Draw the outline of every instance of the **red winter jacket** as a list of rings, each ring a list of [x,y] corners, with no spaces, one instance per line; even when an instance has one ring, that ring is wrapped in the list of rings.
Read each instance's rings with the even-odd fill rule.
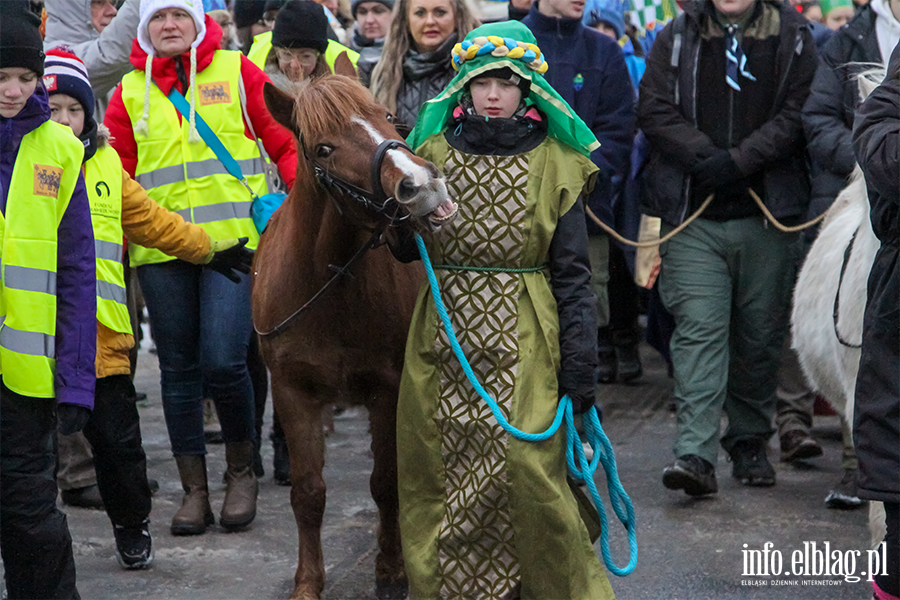
[[[291,189],[296,176],[297,153],[293,135],[273,119],[266,106],[263,97],[264,84],[270,81],[269,77],[245,56],[241,56],[241,74],[247,95],[247,114],[251,117],[252,124],[266,151],[276,164],[283,179]],[[121,83],[115,91],[104,118],[104,124],[109,128],[111,135],[111,144],[117,151],[127,172],[134,178],[137,161],[137,147],[131,121],[122,100],[122,88]],[[152,65],[154,81],[164,95],[168,95],[173,86],[180,91],[186,93],[177,76],[174,57],[154,57]],[[197,72],[201,71],[209,65],[218,49],[223,31],[208,15],[205,20],[206,34],[197,49]],[[144,71],[147,55],[135,38],[129,60],[136,69]],[[186,78],[190,78],[190,51],[178,57],[182,62]],[[253,138],[245,122],[245,134],[249,139]]]

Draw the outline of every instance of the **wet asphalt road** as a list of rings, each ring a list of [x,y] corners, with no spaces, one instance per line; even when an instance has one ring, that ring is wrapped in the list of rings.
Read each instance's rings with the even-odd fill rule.
[[[832,550],[862,552],[854,573],[866,570],[867,516],[864,510],[844,512],[825,509],[823,499],[840,475],[840,430],[836,417],[816,417],[816,432],[826,455],[800,466],[775,463],[779,481],[774,488],[745,488],[730,476],[730,466],[722,452],[717,466],[720,491],[715,497],[697,500],[663,489],[660,470],[670,461],[675,416],[666,409],[673,387],[657,354],[644,347],[646,374],[636,385],[608,385],[598,389],[604,408],[604,426],[616,450],[621,480],[634,502],[638,522],[639,564],[634,573],[624,578],[609,576],[620,600],[787,599],[870,599],[872,590],[867,582],[849,583],[841,577],[808,576],[744,577],[743,547],[760,550],[767,541],[783,556],[784,571],[791,567],[791,554],[806,542],[829,543]],[[156,556],[151,570],[124,572],[114,559],[112,530],[103,512],[65,507],[73,537],[79,590],[84,599],[285,599],[291,591],[296,557],[296,534],[287,488],[275,485],[271,476],[272,450],[267,440],[263,445],[267,475],[261,480],[258,516],[248,531],[227,533],[216,525],[201,537],[172,537],[168,530],[169,521],[179,505],[182,493],[163,420],[156,356],[142,352],[135,387],[149,395],[148,404],[140,409],[149,474],[162,485],[154,499],[151,524]],[[376,510],[367,490],[371,461],[365,411],[352,408],[336,419],[336,432],[327,438],[326,478],[328,497],[322,537],[327,575],[326,599],[374,599],[374,573]],[[219,512],[223,496],[224,447],[211,445],[208,459],[213,510]],[[616,523],[612,529],[613,555],[618,565],[627,563],[627,545],[623,529]],[[769,458],[777,459],[777,440],[772,441]]]

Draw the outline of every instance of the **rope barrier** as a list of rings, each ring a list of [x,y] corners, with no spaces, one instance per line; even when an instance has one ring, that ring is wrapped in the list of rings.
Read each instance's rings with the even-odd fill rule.
[[[715,194],[710,194],[694,214],[677,227],[661,238],[640,242],[627,239],[597,217],[589,207],[585,206],[586,214],[600,227],[615,240],[625,245],[637,248],[648,248],[657,246],[669,240],[680,232],[701,215],[713,200]],[[753,189],[748,188],[751,197],[762,211],[767,220],[779,230],[786,233],[798,232],[813,226],[823,220],[825,216],[824,212],[810,221],[794,226],[785,226],[775,218],[758,195]]]
[[[575,425],[571,398],[567,395],[560,400],[554,420],[548,429],[539,433],[530,433],[522,431],[510,424],[497,404],[480,384],[459,343],[445,306],[441,298],[439,286],[422,237],[416,232],[415,237],[420,255],[426,270],[434,302],[453,350],[469,381],[482,399],[487,403],[499,425],[506,431],[518,439],[531,442],[546,440],[557,432],[564,419],[566,423],[566,458],[569,469],[573,476],[585,480],[601,521],[601,553],[608,570],[619,577],[630,574],[637,565],[638,551],[636,537],[636,521],[632,502],[619,480],[613,448],[600,424],[596,409],[592,407],[584,416],[585,432],[594,453],[592,460],[588,462]],[[609,532],[607,515],[593,477],[598,465],[602,463],[606,476],[610,502],[618,518],[628,532],[630,562],[623,568],[618,567],[613,561],[609,545]]]

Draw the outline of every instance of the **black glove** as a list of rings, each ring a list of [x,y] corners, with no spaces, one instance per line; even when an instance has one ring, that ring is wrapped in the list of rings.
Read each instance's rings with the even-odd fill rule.
[[[704,198],[721,186],[733,183],[742,178],[743,174],[733,160],[729,151],[720,148],[716,153],[699,163],[692,171],[695,187]]]
[[[585,372],[564,369],[559,373],[558,380],[558,385],[560,400],[563,396],[568,395],[572,401],[573,414],[582,414],[590,410],[591,407],[595,405],[595,384],[596,380],[593,373],[589,371]]]
[[[220,240],[212,242],[210,254],[205,266],[222,274],[235,283],[240,283],[240,277],[237,272],[249,274],[253,256],[253,252],[245,247],[248,241],[247,236],[238,239]]]
[[[91,410],[86,407],[69,403],[60,403],[58,406],[58,432],[64,435],[69,435],[81,431],[87,424],[91,415]]]

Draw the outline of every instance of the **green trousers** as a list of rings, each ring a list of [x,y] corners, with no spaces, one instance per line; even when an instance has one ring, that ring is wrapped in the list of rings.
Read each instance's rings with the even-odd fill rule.
[[[659,288],[662,301],[675,320],[676,326],[671,342],[677,404],[677,437],[674,448],[675,455],[696,454],[715,465],[717,458],[722,408],[728,417],[728,427],[720,443],[729,452],[736,441],[753,438],[766,440],[771,435],[780,352],[784,336],[788,333],[790,304],[794,270],[790,246],[797,235],[783,233],[766,224],[762,218],[754,217],[721,222],[699,219],[659,248],[662,259]],[[662,235],[672,229],[664,224]]]

